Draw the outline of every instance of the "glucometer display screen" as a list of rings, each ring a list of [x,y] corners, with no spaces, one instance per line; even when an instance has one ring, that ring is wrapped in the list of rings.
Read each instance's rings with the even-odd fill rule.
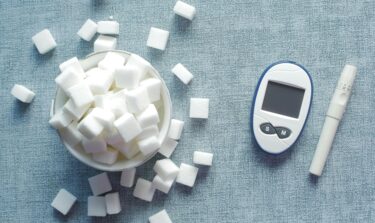
[[[267,85],[266,91],[263,102],[262,106],[262,110],[263,110],[283,115],[295,118],[298,118],[300,111],[305,91],[304,89],[289,86],[271,81],[269,81]]]

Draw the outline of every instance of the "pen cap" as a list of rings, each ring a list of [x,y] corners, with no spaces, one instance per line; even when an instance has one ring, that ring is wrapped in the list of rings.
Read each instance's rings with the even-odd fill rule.
[[[337,87],[337,89],[349,91],[351,91],[352,85],[356,76],[357,70],[357,69],[355,66],[346,64],[341,73],[341,74]]]

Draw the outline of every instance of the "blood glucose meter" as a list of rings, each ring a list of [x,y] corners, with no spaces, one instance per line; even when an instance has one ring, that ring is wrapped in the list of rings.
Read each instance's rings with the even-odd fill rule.
[[[251,117],[251,124],[252,132],[258,145],[266,152],[274,154],[278,154],[286,150],[294,144],[302,131],[309,113],[312,97],[312,93],[313,87],[311,77],[304,67],[294,62],[288,61],[282,61],[270,65],[263,73],[258,83],[254,96]]]

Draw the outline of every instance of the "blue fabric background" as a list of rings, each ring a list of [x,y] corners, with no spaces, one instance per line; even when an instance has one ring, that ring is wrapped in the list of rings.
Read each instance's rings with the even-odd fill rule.
[[[280,0],[250,1],[246,0],[188,1],[197,7],[197,15],[192,23],[173,15],[174,0],[127,1],[115,0],[72,0],[56,1],[38,0],[12,1],[0,1],[0,104],[0,222],[146,222],[149,216],[165,208],[174,222],[369,222],[375,219],[375,186],[374,93],[375,1]],[[57,134],[48,124],[50,104],[56,89],[54,79],[58,73],[58,64],[74,56],[83,57],[92,51],[92,43],[80,41],[76,33],[86,19],[102,20],[111,15],[120,22],[119,48],[136,53],[151,61],[164,78],[170,90],[173,103],[173,116],[186,122],[182,139],[172,159],[178,164],[182,162],[191,163],[194,150],[212,151],[215,155],[213,167],[200,169],[196,185],[192,190],[177,184],[168,195],[157,193],[151,204],[132,197],[132,191],[119,186],[119,173],[110,174],[115,190],[120,191],[123,210],[121,214],[103,219],[87,218],[87,197],[91,194],[87,178],[99,173],[75,160],[61,144]],[[249,129],[249,113],[254,89],[262,72],[269,64],[282,59],[294,60],[304,65],[312,75],[315,87],[311,113],[304,131],[296,145],[286,153],[276,156],[267,155],[254,145]],[[308,170],[319,136],[331,95],[345,62],[358,65],[358,74],[348,108],[340,127],[323,175],[318,179],[309,176]],[[60,188],[65,188],[78,197],[78,202],[68,216],[62,216],[50,207],[50,203]],[[39,55],[31,42],[31,36],[48,27],[57,41],[58,47],[51,54]],[[189,97],[210,97],[210,118],[204,122],[188,119]],[[145,47],[150,26],[170,30],[169,44],[164,53]],[[25,105],[16,101],[9,93],[14,83],[26,85],[38,94],[32,104]],[[170,70],[178,61],[187,66],[195,76],[191,85],[185,86],[172,75]],[[137,170],[139,176],[152,180],[154,159]]]

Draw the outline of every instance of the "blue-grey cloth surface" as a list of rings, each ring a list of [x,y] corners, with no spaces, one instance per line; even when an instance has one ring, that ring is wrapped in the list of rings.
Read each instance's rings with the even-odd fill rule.
[[[201,222],[375,222],[375,145],[374,136],[375,64],[375,1],[279,0],[251,1],[245,0],[187,1],[197,8],[196,18],[191,22],[174,15],[172,9],[175,1],[156,0],[140,1],[105,0],[55,1],[38,0],[12,1],[0,1],[0,78],[0,222],[147,222],[148,217],[165,208],[174,222],[182,223]],[[93,50],[93,43],[80,40],[76,33],[85,20],[90,18],[96,21],[107,19],[111,14],[120,24],[118,48],[139,54],[150,61],[163,77],[170,91],[173,104],[173,117],[186,121],[180,144],[171,158],[178,164],[182,162],[191,164],[193,152],[197,150],[214,152],[214,165],[210,168],[200,168],[195,186],[191,189],[181,185],[175,185],[168,195],[157,192],[151,204],[132,197],[132,189],[122,188],[119,184],[120,173],[109,174],[115,191],[120,191],[122,213],[105,218],[87,218],[87,198],[91,193],[87,178],[101,173],[77,161],[63,146],[56,131],[48,125],[50,105],[56,90],[54,79],[59,73],[58,64],[74,56],[82,58]],[[250,109],[256,84],[263,70],[271,63],[287,59],[303,64],[313,77],[314,95],[311,112],[304,130],[296,144],[289,151],[277,156],[269,155],[259,149],[251,137],[249,122]],[[348,107],[337,133],[323,176],[316,178],[309,175],[308,170],[322,127],[329,102],[342,68],[347,62],[358,66],[358,73]],[[62,216],[49,205],[61,187],[76,195],[79,200],[67,216]],[[40,56],[31,42],[31,36],[45,28],[50,29],[58,45],[54,51]],[[208,121],[199,121],[188,118],[190,97],[210,98],[210,112]],[[151,26],[169,30],[170,34],[167,49],[163,52],[146,47],[147,38]],[[35,100],[29,105],[18,102],[9,93],[15,83],[24,85],[36,92]],[[190,85],[185,86],[169,71],[180,61],[195,75]],[[152,168],[159,155],[138,169],[138,176],[151,180],[154,174]]]

